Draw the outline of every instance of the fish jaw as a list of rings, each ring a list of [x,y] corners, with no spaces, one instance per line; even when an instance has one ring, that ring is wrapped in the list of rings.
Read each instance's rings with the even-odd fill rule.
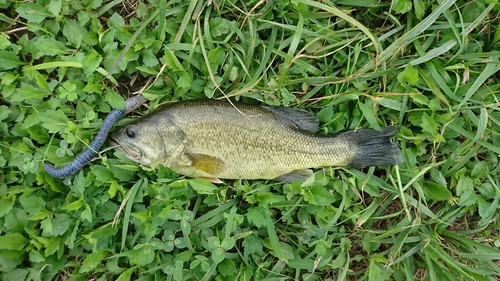
[[[139,148],[135,146],[130,144],[126,145],[122,144],[116,134],[113,134],[108,141],[111,146],[126,155],[128,158],[137,163],[141,163],[142,152]]]

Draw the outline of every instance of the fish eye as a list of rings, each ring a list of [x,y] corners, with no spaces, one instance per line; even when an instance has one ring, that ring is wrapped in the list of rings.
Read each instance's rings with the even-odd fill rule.
[[[134,126],[128,126],[125,131],[126,135],[130,138],[135,138],[137,135],[137,128]]]

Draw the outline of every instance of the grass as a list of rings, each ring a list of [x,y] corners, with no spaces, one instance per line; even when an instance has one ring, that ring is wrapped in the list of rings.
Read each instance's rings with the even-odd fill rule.
[[[382,1],[196,1],[37,1],[29,2],[0,2],[0,276],[2,280],[449,280],[497,280],[500,275],[499,177],[500,133],[500,28],[499,5],[494,1],[408,0]],[[124,124],[166,102],[198,98],[230,98],[246,102],[304,108],[318,115],[322,133],[332,133],[364,127],[378,128],[394,124],[401,126],[395,142],[401,147],[405,162],[398,167],[372,167],[361,169],[326,168],[317,170],[315,180],[303,184],[238,180],[215,185],[204,180],[185,178],[164,167],[154,170],[133,164],[121,154],[109,149],[75,176],[61,181],[48,176],[40,167],[43,160],[60,166],[72,160],[93,138],[110,109],[122,107],[124,99],[142,88],[150,102],[117,123]]]

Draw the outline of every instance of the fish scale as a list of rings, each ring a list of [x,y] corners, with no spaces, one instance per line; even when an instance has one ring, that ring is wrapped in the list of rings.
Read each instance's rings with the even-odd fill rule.
[[[223,178],[227,178],[234,175],[247,178],[274,178],[282,174],[306,167],[321,166],[331,158],[324,153],[333,145],[323,143],[319,144],[316,137],[301,133],[286,123],[265,123],[267,112],[263,112],[263,119],[259,116],[239,118],[242,114],[231,107],[229,111],[219,112],[210,116],[206,116],[209,120],[218,121],[206,126],[202,119],[193,114],[185,114],[190,117],[175,121],[183,129],[186,139],[203,139],[203,142],[195,142],[191,148],[195,153],[208,154],[217,153],[217,157],[221,159],[226,163],[239,163],[239,165],[229,165],[225,171],[217,176]],[[215,146],[220,146],[223,150],[217,152]],[[220,124],[223,120],[225,122],[223,131]],[[258,126],[262,131],[251,130]],[[239,138],[229,138],[225,136],[238,136]],[[244,108],[240,108],[243,113],[247,113]],[[318,153],[314,153],[314,149],[319,149]],[[336,151],[340,148],[334,144]],[[275,167],[270,170],[267,166]],[[203,126],[198,126],[194,124],[203,124]],[[247,167],[254,167],[252,170]],[[227,118],[229,113],[233,113]],[[218,132],[217,136],[214,132]]]
[[[111,142],[118,145],[117,149],[123,152],[131,159],[146,166],[151,166],[155,161],[181,174],[193,177],[203,177],[215,180],[222,179],[277,179],[286,181],[303,180],[312,173],[307,169],[328,166],[347,166],[394,165],[402,162],[400,150],[390,139],[397,131],[397,127],[384,127],[381,132],[369,129],[345,132],[335,135],[322,135],[311,132],[318,127],[315,117],[310,113],[299,109],[264,106],[257,106],[213,100],[192,100],[166,105],[122,128],[112,135]]]

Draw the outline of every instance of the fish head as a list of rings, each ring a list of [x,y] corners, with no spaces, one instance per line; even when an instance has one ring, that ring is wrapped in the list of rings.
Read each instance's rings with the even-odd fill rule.
[[[126,155],[130,159],[135,162],[150,167],[154,161],[161,161],[163,151],[160,150],[162,141],[157,131],[152,126],[143,126],[139,124],[132,123],[121,128],[112,134],[109,141],[112,146]]]
[[[143,118],[121,128],[112,134],[109,141],[112,146],[123,153],[131,160],[144,166],[151,167],[153,163],[162,164],[170,168],[187,161],[184,154],[185,148],[185,142],[183,132],[170,120],[155,118]]]

